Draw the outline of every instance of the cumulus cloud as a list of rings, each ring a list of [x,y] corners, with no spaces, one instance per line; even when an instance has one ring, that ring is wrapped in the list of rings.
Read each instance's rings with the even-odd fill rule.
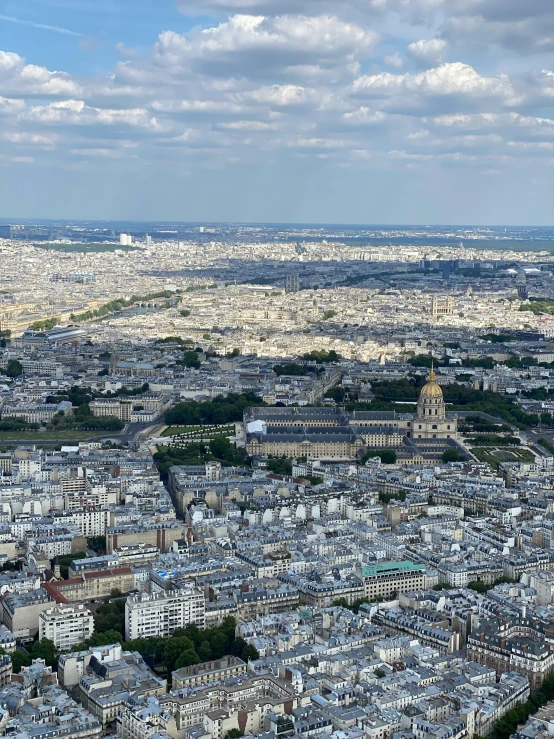
[[[359,58],[369,56],[379,40],[378,34],[372,30],[326,15],[314,17],[294,16],[279,16],[274,18],[246,15],[235,15],[225,22],[207,29],[196,29],[185,35],[169,31],[161,34],[154,48],[152,63],[170,73],[180,74],[200,72],[206,74],[227,77],[234,75],[262,76],[269,74],[282,74],[293,67],[310,65],[328,69],[347,64]]]
[[[394,52],[393,54],[385,55],[383,60],[386,65],[393,68],[397,69],[401,69],[404,65],[404,61],[398,52]]]
[[[456,0],[445,0],[444,5],[447,15],[443,30],[444,36],[459,46],[472,42],[480,44],[495,44],[508,49],[530,54],[549,52],[554,51],[554,5],[546,0]]]
[[[488,0],[345,0],[340,5],[334,0],[195,0],[201,12],[222,12],[211,24],[182,33],[169,29],[161,32],[153,47],[139,52],[119,42],[115,48],[121,59],[107,76],[74,75],[40,66],[10,51],[0,51],[0,156],[40,158],[54,151],[82,165],[95,159],[142,159],[165,161],[189,157],[211,164],[217,161],[258,161],[260,152],[278,152],[282,157],[327,159],[331,165],[347,166],[362,160],[365,167],[394,162],[396,168],[434,159],[446,166],[464,165],[493,167],[494,161],[552,158],[550,143],[554,141],[554,122],[545,113],[554,98],[554,74],[545,62],[504,65],[496,59],[494,69],[487,58],[476,60],[452,38],[456,22],[481,34],[484,29],[522,31],[544,21],[543,36],[547,34],[549,14],[543,10],[533,19],[528,8],[534,3]],[[393,34],[413,40],[403,54],[390,48]],[[387,42],[386,50],[379,48],[380,31]],[[494,43],[505,43],[497,34]]]
[[[122,42],[118,42],[115,47],[116,50],[119,55],[120,56],[126,59],[137,57],[138,53],[135,49],[128,47]]]
[[[444,59],[444,54],[448,44],[442,39],[432,39],[428,40],[420,40],[409,45],[406,52],[407,56],[419,66],[426,68],[437,67]]]
[[[0,94],[15,98],[21,98],[34,96],[49,97],[59,97],[76,96],[81,94],[81,88],[69,75],[63,72],[51,71],[44,67],[26,63],[24,58],[13,52],[0,51]]]
[[[409,73],[397,75],[387,72],[359,77],[352,85],[352,92],[354,96],[382,99],[383,109],[409,112],[458,107],[472,108],[492,105],[493,108],[515,102],[515,93],[511,83],[507,76],[489,77],[482,76],[470,65],[458,62],[447,64],[416,74]]]

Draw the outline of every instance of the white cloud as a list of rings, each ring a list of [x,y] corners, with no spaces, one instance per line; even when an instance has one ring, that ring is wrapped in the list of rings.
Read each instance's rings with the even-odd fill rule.
[[[422,40],[411,43],[408,47],[406,53],[417,65],[426,68],[435,67],[444,61],[444,53],[448,45],[444,39],[436,39]]]
[[[138,56],[138,52],[134,49],[126,46],[123,42],[118,42],[115,47],[118,54],[122,57],[126,59],[133,58]]]
[[[543,113],[554,98],[554,72],[541,65],[504,65],[500,59],[476,61],[451,39],[452,22],[477,25],[479,32],[489,24],[526,24],[531,21],[521,7],[507,0],[505,10],[493,0],[345,0],[340,4],[333,0],[197,0],[197,6],[235,13],[207,27],[198,27],[184,33],[166,29],[150,49],[140,53],[120,42],[115,49],[122,58],[107,76],[72,75],[38,66],[12,52],[0,52],[0,105],[2,150],[10,146],[18,156],[46,157],[51,150],[75,160],[134,158],[169,162],[173,156],[191,156],[210,165],[216,160],[256,161],[259,152],[280,152],[283,157],[328,158],[330,163],[352,163],[357,156],[374,167],[379,161],[418,162],[423,157],[436,158],[445,164],[481,157],[492,168],[491,158],[510,155],[551,158],[550,147],[534,145],[554,141],[554,122]],[[392,37],[411,39],[404,56],[397,51],[372,58],[380,39],[379,30],[389,45]],[[444,63],[445,53],[457,61]],[[407,62],[412,71],[401,71]]]
[[[0,51],[0,93],[15,98],[21,98],[33,96],[59,97],[76,96],[81,94],[81,87],[73,80],[69,74],[62,72],[51,71],[43,67],[32,64],[26,64],[24,58],[13,52]]]
[[[509,78],[505,75],[494,77],[482,77],[472,66],[457,62],[448,64],[416,74],[409,73],[397,75],[387,72],[371,75],[364,75],[353,82],[352,91],[355,96],[382,99],[383,109],[409,112],[424,111],[431,112],[434,108],[459,106],[471,108],[477,106],[490,105],[494,107],[503,106],[515,102],[515,93]]]
[[[392,53],[394,54],[386,55],[383,60],[386,65],[393,68],[397,69],[401,69],[404,65],[404,61],[398,52]]]
[[[469,43],[498,45],[510,50],[530,54],[549,52],[554,51],[554,5],[547,0],[445,0],[444,9],[447,14],[443,30],[445,37],[461,47]]]
[[[186,35],[168,31],[161,34],[154,48],[151,63],[175,78],[182,78],[199,72],[215,76],[241,76],[258,77],[281,73],[292,68],[303,67],[320,67],[326,69],[346,66],[354,60],[369,57],[379,40],[378,34],[372,30],[325,15],[315,17],[293,16],[280,16],[273,18],[261,16],[235,15],[217,26],[204,29],[194,29]],[[136,73],[138,69],[128,64],[125,69],[119,68],[122,74]]]

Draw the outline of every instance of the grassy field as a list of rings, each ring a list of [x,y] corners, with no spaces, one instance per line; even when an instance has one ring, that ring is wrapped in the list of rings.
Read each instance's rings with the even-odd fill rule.
[[[535,456],[530,450],[510,447],[511,448],[472,448],[471,452],[476,456],[478,460],[492,465],[493,467],[498,468],[498,465],[503,462],[510,462],[533,463],[535,460]]]
[[[221,426],[189,426],[185,427],[179,426],[171,426],[165,429],[161,436],[165,437],[184,436],[191,439],[197,438],[208,439],[218,436],[224,436],[231,437],[235,435],[235,427],[233,423]]]
[[[194,432],[203,428],[200,426],[169,426],[163,431],[162,436],[171,436],[180,435],[185,433]]]

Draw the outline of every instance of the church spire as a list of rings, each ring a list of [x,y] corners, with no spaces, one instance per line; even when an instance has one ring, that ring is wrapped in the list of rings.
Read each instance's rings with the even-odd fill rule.
[[[436,382],[436,374],[434,368],[434,360],[432,360],[431,370],[428,378],[428,382]]]

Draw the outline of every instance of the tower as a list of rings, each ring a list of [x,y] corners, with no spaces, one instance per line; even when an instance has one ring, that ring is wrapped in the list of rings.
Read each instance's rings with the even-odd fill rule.
[[[110,365],[109,369],[110,375],[115,375],[117,372],[117,367],[120,357],[119,350],[114,343],[111,347]]]
[[[522,300],[528,300],[528,291],[527,278],[526,273],[522,271],[518,275],[516,279],[516,284],[518,297]]]
[[[415,439],[457,439],[457,421],[456,417],[446,413],[446,406],[441,387],[437,384],[436,374],[432,365],[427,383],[422,388],[417,406],[417,414],[412,423],[413,433],[409,434]]]
[[[286,293],[295,293],[299,292],[300,288],[300,282],[299,277],[296,273],[295,275],[291,275],[287,276],[285,290],[286,288]]]
[[[433,319],[437,319],[444,316],[449,316],[453,315],[454,307],[454,302],[452,297],[442,298],[433,295],[432,300],[432,304],[431,308]]]
[[[418,412],[418,418],[424,419],[443,420],[446,418],[446,409],[442,390],[436,381],[436,374],[432,366],[428,381],[422,389],[418,402],[417,408]]]

